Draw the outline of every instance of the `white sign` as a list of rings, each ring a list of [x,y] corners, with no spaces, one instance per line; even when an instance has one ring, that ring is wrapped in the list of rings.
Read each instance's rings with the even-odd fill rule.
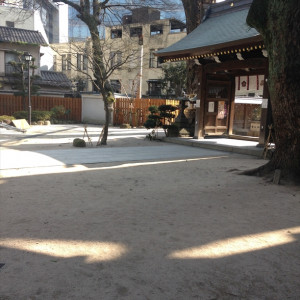
[[[196,108],[200,108],[200,99],[196,99]]]
[[[214,112],[215,103],[213,102],[209,102],[208,105],[208,112]]]
[[[261,107],[264,108],[268,108],[268,99],[262,99],[262,103]]]

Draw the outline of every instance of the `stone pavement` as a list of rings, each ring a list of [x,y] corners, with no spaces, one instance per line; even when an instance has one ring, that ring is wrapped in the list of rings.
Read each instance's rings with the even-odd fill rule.
[[[0,170],[9,169],[45,167],[71,165],[114,162],[129,161],[158,160],[179,159],[205,157],[218,156],[223,156],[227,154],[219,151],[189,147],[180,145],[165,145],[167,146],[145,147],[129,147],[107,148],[102,147],[84,148],[49,150],[28,151],[10,150],[1,150],[0,161]]]
[[[144,147],[142,142],[149,130],[143,128],[139,129],[123,129],[112,127],[110,130],[109,139],[118,140],[135,139],[141,141],[142,144],[137,147],[129,147],[124,143],[119,147],[109,147],[103,146],[99,147],[75,148],[64,149],[59,147],[49,149],[34,147],[34,142],[38,146],[40,142],[44,145],[50,145],[54,143],[61,145],[66,144],[71,145],[72,141],[75,137],[82,137],[83,129],[83,125],[52,125],[49,127],[45,126],[35,127],[25,134],[9,131],[2,129],[0,133],[0,142],[2,146],[0,156],[0,170],[43,167],[62,166],[85,164],[102,163],[126,161],[161,160],[195,158],[213,156],[228,156],[229,152],[233,152],[250,155],[261,156],[262,149],[256,147],[256,142],[227,139],[210,139],[198,140],[182,138],[164,138],[162,139],[170,144],[163,143],[151,142],[152,147]],[[31,148],[28,150],[22,145],[15,147],[9,146],[13,140],[18,141],[26,140],[33,143]],[[95,145],[99,134],[99,127],[89,125],[89,132]],[[159,132],[159,137],[163,137],[163,132]]]
[[[263,154],[263,147],[257,147],[258,143],[255,141],[242,140],[236,139],[220,138],[216,138],[202,139],[198,140],[191,138],[164,138],[164,141],[188,146],[198,147],[206,149],[212,149],[222,151],[231,152],[248,155],[256,156],[261,158]]]

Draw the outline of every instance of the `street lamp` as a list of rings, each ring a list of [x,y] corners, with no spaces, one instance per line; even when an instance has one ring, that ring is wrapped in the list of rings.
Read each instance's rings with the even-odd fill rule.
[[[30,81],[30,63],[32,60],[32,55],[28,52],[24,52],[24,54],[23,55],[25,60],[28,64],[28,120],[30,126],[31,124],[31,98]]]

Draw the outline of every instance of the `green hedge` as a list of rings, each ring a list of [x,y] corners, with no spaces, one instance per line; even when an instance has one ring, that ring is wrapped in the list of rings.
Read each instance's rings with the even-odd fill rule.
[[[0,116],[0,122],[4,122],[5,123],[10,124],[12,120],[15,120],[15,117],[11,116],[4,115]]]
[[[47,121],[51,119],[52,117],[53,112],[49,111],[32,111],[31,116],[31,121],[34,122],[43,121]],[[17,119],[27,119],[28,117],[28,111],[17,111],[19,112],[16,112],[12,115]]]

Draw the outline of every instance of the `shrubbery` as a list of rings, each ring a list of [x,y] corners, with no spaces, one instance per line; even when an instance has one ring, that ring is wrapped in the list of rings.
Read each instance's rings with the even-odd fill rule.
[[[51,120],[52,116],[52,112],[50,111],[32,111],[31,116],[31,121],[34,122],[43,121],[47,121]],[[27,119],[28,117],[28,111],[17,111],[19,112],[16,112],[12,115],[17,119]]]
[[[0,122],[3,122],[7,124],[10,124],[12,120],[15,120],[15,117],[11,116],[4,115],[0,116]]]
[[[176,106],[170,105],[160,105],[159,107],[155,106],[150,106],[149,109],[150,113],[147,120],[144,124],[144,126],[148,129],[156,128],[161,127],[164,129],[166,136],[178,136],[179,132],[179,128],[175,125],[171,124],[172,119],[175,118],[175,112],[178,108]],[[165,125],[164,126],[162,120],[164,120]]]
[[[53,118],[57,120],[61,120],[63,118],[67,111],[64,106],[60,105],[58,106],[56,106],[52,108],[51,107],[52,117]]]
[[[76,147],[86,147],[86,143],[83,139],[77,138],[76,137],[73,141],[73,146]]]

